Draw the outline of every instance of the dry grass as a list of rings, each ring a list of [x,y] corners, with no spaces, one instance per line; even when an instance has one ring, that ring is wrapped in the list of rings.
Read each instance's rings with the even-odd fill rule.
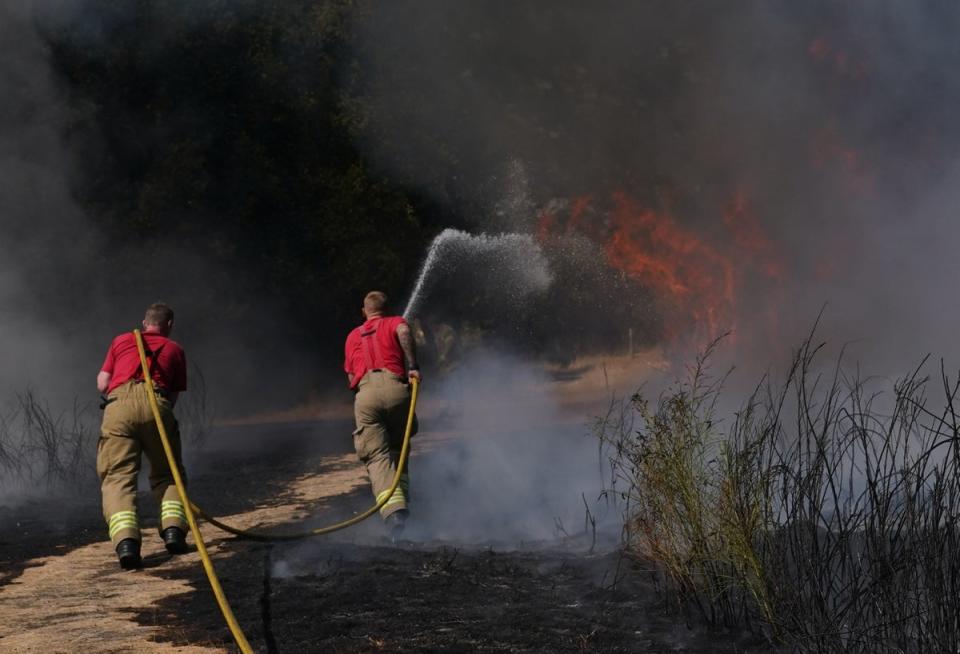
[[[749,627],[766,635],[771,642],[810,652],[959,651],[960,617],[950,602],[960,591],[960,435],[955,405],[959,386],[941,369],[936,390],[941,399],[933,411],[927,393],[932,383],[917,370],[884,393],[871,393],[859,378],[846,376],[839,362],[827,376],[817,372],[819,347],[807,340],[796,355],[786,381],[777,388],[765,380],[723,431],[715,416],[723,379],[710,378],[707,352],[690,371],[690,377],[661,395],[654,407],[640,392],[598,424],[598,434],[610,448],[616,489],[628,502],[627,547],[657,563],[684,607],[696,607],[710,622]]]

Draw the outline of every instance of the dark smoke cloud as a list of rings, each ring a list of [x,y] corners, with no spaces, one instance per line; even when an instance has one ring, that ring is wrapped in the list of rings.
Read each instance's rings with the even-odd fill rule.
[[[34,26],[34,3],[9,1],[0,4],[0,88],[4,89],[0,110],[0,262],[0,323],[3,329],[1,389],[4,396],[31,384],[62,395],[76,380],[72,377],[79,367],[92,361],[78,354],[75,328],[89,316],[74,310],[87,304],[95,296],[98,234],[72,201],[65,175],[70,160],[61,144],[61,130],[65,120],[65,106],[51,76],[47,52]]]
[[[534,211],[552,200],[625,189],[654,209],[668,204],[681,223],[707,239],[716,239],[720,215],[734,190],[745,190],[764,229],[777,245],[787,273],[778,297],[746,284],[738,301],[739,353],[763,368],[801,338],[826,303],[820,335],[835,342],[855,341],[853,352],[883,374],[898,375],[929,350],[956,361],[960,352],[951,333],[960,313],[948,286],[960,271],[954,253],[959,234],[954,214],[957,138],[955,111],[960,98],[955,41],[960,11],[952,2],[821,2],[675,3],[671,2],[455,4],[439,2],[380,5],[358,21],[363,46],[357,52],[370,81],[356,91],[375,102],[364,140],[369,151],[383,167],[433,195],[478,230],[531,230]],[[774,325],[754,330],[771,301],[778,315]]]
[[[190,387],[178,407],[187,444],[187,463],[193,460],[194,435],[217,414],[245,414],[276,403],[286,406],[304,397],[317,377],[315,366],[298,352],[297,343],[270,297],[251,300],[259,308],[240,325],[234,320],[233,305],[251,302],[250,283],[244,272],[211,263],[210,255],[188,241],[165,238],[161,232],[135,241],[111,238],[75,199],[71,182],[98,145],[99,131],[86,121],[86,108],[73,100],[63,79],[56,77],[49,35],[70,20],[90,28],[82,32],[93,41],[103,36],[96,16],[78,15],[76,3],[56,0],[1,0],[0,5],[0,335],[0,444],[16,464],[0,469],[5,504],[15,501],[24,492],[45,493],[74,477],[92,481],[94,449],[100,418],[94,381],[111,338],[118,333],[138,327],[147,304],[162,299],[176,307],[178,326],[173,336],[185,345],[192,366]],[[58,425],[62,458],[79,437],[84,451],[63,470],[53,470],[45,461],[50,452],[36,443],[21,400],[28,397]],[[259,383],[265,359],[289,374],[266,387]],[[260,339],[255,358],[248,349],[250,339]],[[84,143],[67,142],[79,135]]]
[[[147,304],[160,299],[175,306],[178,326],[173,335],[187,347],[188,355],[208,377],[209,403],[224,410],[244,412],[306,395],[306,384],[317,380],[315,369],[298,351],[299,343],[271,297],[257,297],[248,271],[224,267],[188,239],[167,237],[162,227],[138,239],[109,237],[73,197],[75,179],[102,153],[101,133],[88,107],[71,95],[68,81],[56,76],[51,37],[68,24],[75,39],[99,43],[114,25],[104,24],[105,19],[125,20],[124,12],[81,12],[82,3],[54,0],[27,2],[6,0],[0,4],[0,90],[0,168],[0,324],[4,333],[0,390],[3,398],[29,387],[58,407],[95,399],[94,379],[112,336],[138,326]],[[265,360],[290,371],[290,383],[261,386],[251,383]],[[162,53],[167,35],[154,31],[152,42],[144,44],[143,57]],[[198,28],[215,17],[214,7],[208,11],[182,12]],[[157,134],[130,133],[128,146],[133,148],[139,139],[163,138]],[[256,306],[238,325],[236,306]],[[256,357],[249,355],[250,340],[257,342]]]
[[[480,231],[534,231],[537,210],[578,196],[625,189],[652,208],[669,204],[680,222],[709,239],[715,236],[718,214],[734,189],[745,185],[759,218],[782,252],[788,272],[772,341],[789,347],[805,333],[824,302],[828,305],[820,334],[836,342],[851,341],[872,372],[897,375],[929,350],[957,361],[954,327],[960,314],[949,284],[957,277],[957,108],[960,9],[948,2],[766,2],[728,3],[626,2],[455,3],[436,1],[381,3],[357,14],[359,72],[342,83],[371,108],[359,140],[384,171],[445,206],[458,226]],[[163,298],[178,308],[178,337],[203,365],[218,402],[254,406],[263,392],[280,401],[300,398],[318,368],[299,354],[294,336],[268,297],[253,324],[233,325],[231,309],[249,290],[244,271],[222,269],[189,243],[158,238],[120,245],[108,241],[71,198],[67,181],[79,164],[61,141],[67,124],[83,125],[84,114],[52,79],[44,30],[71,20],[94,43],[115,27],[75,13],[71,3],[0,1],[0,327],[3,331],[0,390],[5,394],[30,384],[59,403],[93,395],[93,379],[110,337],[137,324],[145,303]],[[480,507],[475,537],[491,532],[505,502],[515,495],[533,499],[518,521],[553,517],[537,500],[543,461],[552,457],[550,435],[561,439],[585,470],[591,459],[568,443],[576,437],[538,429],[551,407],[504,415],[503,420],[524,425],[515,432],[488,421],[465,397],[466,426],[501,436],[460,444],[448,464],[491,502]],[[570,322],[610,321],[613,306],[629,289],[620,287],[609,297],[601,287],[563,315]],[[513,362],[485,373],[491,380],[516,375],[518,385],[482,386],[487,405],[542,382]],[[570,241],[550,270],[589,270],[601,255],[594,244]],[[776,351],[747,330],[737,345],[763,369]],[[765,301],[745,292],[737,326],[746,331]],[[202,10],[179,12],[199,29],[216,18],[215,2]],[[158,29],[144,45],[144,58],[164,51],[166,35]],[[84,152],[97,151],[97,131],[86,123]],[[284,378],[260,385],[266,359]],[[578,507],[579,487],[571,485],[563,506]],[[549,301],[562,305],[568,294],[561,283]],[[623,324],[614,321],[608,340],[623,338]],[[442,479],[443,470],[426,469],[423,481]],[[479,478],[490,468],[505,470],[503,478]],[[258,359],[249,357],[250,338],[257,340]],[[105,14],[124,21],[123,10]]]

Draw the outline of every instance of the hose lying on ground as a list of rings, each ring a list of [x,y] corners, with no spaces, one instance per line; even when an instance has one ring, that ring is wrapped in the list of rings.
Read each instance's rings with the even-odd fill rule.
[[[162,420],[146,355],[141,331],[137,329],[134,333],[151,408],[168,462],[206,573],[218,604],[229,628],[243,654],[252,654],[252,650],[231,609],[217,577],[195,518],[194,512],[218,528],[238,536],[259,541],[292,540],[326,534],[352,526],[373,515],[383,507],[399,486],[408,456],[419,386],[418,379],[411,379],[411,399],[402,447],[394,480],[388,492],[384,493],[379,501],[367,510],[349,519],[329,526],[292,534],[267,534],[238,529],[221,522],[210,516],[189,499]]]
[[[260,541],[286,541],[327,534],[355,525],[378,512],[392,496],[398,487],[409,455],[411,435],[413,425],[418,394],[419,384],[418,380],[411,379],[411,398],[403,442],[393,482],[388,491],[383,492],[380,500],[375,504],[365,511],[339,523],[302,532],[287,534],[274,534],[244,530],[228,525],[212,517],[195,504],[191,504],[194,511],[211,524],[225,531],[244,538]]]
[[[146,357],[142,335],[139,330],[133,330],[138,350],[148,397],[164,450],[171,471],[203,564],[208,579],[224,618],[238,646],[243,654],[253,654],[253,651],[235,617],[225,596],[214,569],[198,526],[176,461],[161,417],[152,379]]]

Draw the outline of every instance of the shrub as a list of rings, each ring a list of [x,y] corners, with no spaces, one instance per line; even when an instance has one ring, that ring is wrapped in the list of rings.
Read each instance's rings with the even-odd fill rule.
[[[931,410],[922,366],[894,385],[890,393],[875,393],[858,377],[844,374],[841,358],[828,376],[816,371],[820,347],[807,340],[794,358],[785,382],[777,387],[765,379],[723,431],[716,417],[723,378],[712,379],[707,364],[713,346],[699,359],[687,378],[663,393],[653,407],[641,391],[628,400],[639,425],[634,430],[626,420],[599,423],[598,434],[610,448],[616,488],[627,501],[626,546],[656,563],[683,606],[697,608],[711,623],[747,626],[799,651],[833,652],[922,651],[959,651],[960,617],[951,604],[960,589],[960,454],[955,407],[958,387],[941,367],[943,406]]]

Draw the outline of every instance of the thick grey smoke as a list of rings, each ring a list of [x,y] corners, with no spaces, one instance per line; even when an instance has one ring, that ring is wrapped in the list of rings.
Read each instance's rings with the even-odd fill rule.
[[[848,362],[859,358],[864,375],[900,376],[929,351],[947,358],[949,368],[960,363],[960,349],[952,336],[960,311],[948,283],[960,274],[955,154],[960,138],[953,114],[960,97],[955,40],[960,8],[937,0],[919,3],[751,2],[738,4],[655,2],[447,3],[437,2],[393,3],[364,15],[357,25],[363,39],[356,55],[370,75],[364,94],[374,107],[363,138],[370,155],[386,170],[432,196],[479,230],[536,233],[543,210],[569,214],[575,198],[592,197],[586,217],[602,237],[610,227],[614,193],[623,191],[641,207],[671,214],[681,228],[717,248],[732,238],[723,220],[734,198],[743,197],[763,236],[737,253],[750,272],[772,261],[783,270],[775,281],[747,277],[738,284],[732,325],[737,337],[714,365],[720,375],[729,361],[748,371],[729,383],[748,391],[766,368],[781,368],[826,304],[817,338],[848,345]],[[532,400],[528,391],[545,385],[521,363],[472,361],[461,373],[462,394],[449,448],[423,461],[413,478],[421,499],[444,498],[431,508],[422,536],[474,540],[545,537],[551,516],[589,488],[595,453],[570,425],[556,425],[548,391]],[[603,244],[591,234],[570,233],[576,255],[604,259]],[[562,316],[567,322],[606,320],[604,312]]]
[[[643,206],[668,210],[682,226],[711,244],[725,238],[722,215],[733,193],[744,193],[784,273],[777,284],[740,283],[733,321],[741,366],[750,360],[762,369],[800,339],[826,303],[820,336],[835,342],[856,342],[852,352],[878,374],[897,375],[930,351],[957,362],[960,352],[952,333],[960,308],[950,295],[949,281],[957,276],[956,150],[960,137],[953,114],[960,95],[955,38],[960,8],[938,0],[917,3],[753,2],[730,5],[670,2],[455,4],[440,2],[394,4],[366,13],[357,26],[364,38],[357,55],[373,79],[364,91],[375,103],[365,140],[371,154],[382,166],[435,196],[483,228],[533,231],[538,206],[590,194],[598,211],[611,192],[625,188]],[[448,147],[437,157],[436,141]]]
[[[93,296],[97,277],[86,273],[96,267],[97,232],[72,202],[65,179],[69,159],[60,143],[64,119],[64,102],[56,91],[51,77],[46,51],[33,25],[34,3],[6,1],[0,7],[0,86],[3,90],[0,106],[0,262],[0,325],[3,331],[0,389],[4,397],[31,384],[58,394],[71,384],[77,358],[73,333],[79,321],[72,309]]]
[[[870,374],[899,375],[928,350],[958,361],[953,333],[960,311],[948,283],[958,275],[955,108],[960,97],[955,41],[960,12],[952,3],[750,2],[730,5],[660,1],[604,3],[452,3],[433,0],[425,3],[393,2],[356,15],[363,88],[353,89],[374,106],[361,139],[373,159],[397,179],[439,201],[472,226],[471,233],[537,232],[537,213],[553,206],[568,213],[573,197],[593,196],[591,220],[607,228],[610,193],[624,190],[650,209],[668,209],[680,224],[709,242],[723,237],[722,214],[733,193],[743,190],[785,270],[781,287],[743,285],[737,303],[738,348],[761,369],[805,334],[821,306],[828,304],[820,334],[835,342],[855,341],[854,351]],[[0,0],[0,327],[3,331],[0,398],[29,386],[66,411],[74,397],[93,399],[93,379],[111,335],[135,326],[146,303],[164,298],[178,309],[180,340],[202,365],[219,398],[250,402],[261,393],[255,370],[220,314],[245,292],[243,276],[210,265],[204,252],[173,242],[108,244],[72,201],[66,182],[73,164],[61,143],[68,102],[50,78],[49,57],[35,18],[69,11],[69,3]],[[519,363],[489,356],[487,361],[472,361],[440,392],[458,392],[455,444],[416,475],[424,495],[439,487],[474,509],[472,523],[436,507],[445,520],[423,527],[437,537],[540,537],[552,531],[554,513],[579,509],[580,492],[589,492],[594,444],[575,427],[556,425],[549,392],[526,398],[524,389],[547,385]],[[273,366],[299,381],[315,366],[286,344],[287,333],[265,297],[262,325],[242,325],[243,331],[268,334],[277,351]],[[602,264],[603,250],[589,235],[564,234],[568,267],[586,271]],[[433,280],[435,293],[454,290],[479,304],[471,286]],[[565,320],[597,323],[608,319],[605,311],[563,315]],[[625,340],[625,325],[615,325],[610,337]],[[553,287],[553,302],[563,302],[565,289]],[[553,485],[565,474],[577,483]],[[518,508],[504,520],[505,506]]]
[[[186,346],[193,379],[180,407],[188,443],[201,423],[208,423],[217,407],[254,406],[266,390],[250,384],[255,366],[244,354],[239,331],[224,321],[234,297],[249,299],[242,275],[210,264],[205,253],[184,243],[155,238],[110,243],[72,196],[69,181],[78,164],[63,139],[73,121],[83,120],[83,107],[73,106],[51,64],[52,54],[42,34],[61,20],[77,18],[72,2],[57,0],[0,0],[0,334],[0,464],[5,453],[17,464],[0,468],[0,485],[28,482],[42,489],[69,473],[92,474],[93,448],[100,423],[94,380],[112,336],[139,326],[145,306],[156,300],[168,301],[176,308],[178,327],[172,335]],[[270,330],[275,337],[276,365],[287,366],[295,380],[310,364],[291,350],[283,322],[272,320],[270,299],[263,299],[261,324],[246,323],[244,334]],[[55,431],[65,472],[43,462],[51,451],[25,412],[24,399],[49,418],[44,427]],[[84,448],[77,459],[69,450],[74,444]],[[203,371],[206,383],[195,373]]]
[[[425,424],[437,447],[423,451],[411,466],[411,490],[415,513],[409,536],[415,539],[479,543],[537,541],[582,534],[588,512],[599,521],[599,530],[611,524],[620,515],[599,497],[604,486],[604,468],[596,439],[592,437],[586,419],[563,412],[554,394],[552,380],[520,360],[482,349],[464,360],[461,368],[440,382],[428,385],[423,404],[435,418]],[[593,527],[584,542],[591,542]]]
[[[60,142],[66,109],[51,77],[47,51],[35,28],[35,2],[0,1],[0,244],[0,393],[0,483],[5,503],[13,502],[15,487],[26,493],[43,492],[50,487],[37,481],[55,482],[79,472],[78,457],[91,454],[93,418],[81,404],[74,408],[73,399],[83,395],[76,385],[82,380],[90,387],[97,365],[85,350],[88,345],[81,328],[98,309],[90,301],[96,294],[99,235],[72,201],[66,179],[70,160]],[[94,372],[80,375],[88,367]]]
[[[245,272],[212,263],[209,254],[186,239],[166,237],[162,222],[149,235],[109,239],[98,229],[96,220],[72,197],[69,183],[77,178],[76,171],[97,148],[89,143],[77,148],[67,138],[94,140],[99,132],[82,103],[71,97],[69,84],[54,75],[53,54],[44,34],[53,34],[64,25],[89,24],[89,30],[76,30],[92,39],[101,38],[96,16],[84,17],[70,0],[1,1],[0,6],[0,46],[3,56],[0,66],[0,154],[3,174],[0,178],[0,323],[4,330],[0,392],[6,394],[31,386],[57,403],[95,395],[92,383],[112,336],[138,326],[146,305],[160,299],[175,307],[178,326],[174,333],[207,374],[210,388],[219,391],[223,403],[250,404],[251,397],[261,398],[271,389],[255,388],[247,382],[257,365],[249,362],[240,345],[243,335],[270,333],[272,338],[260,348],[280,366],[290,366],[293,377],[307,366],[288,339],[287,325],[276,317],[274,300],[259,297],[260,310],[246,319],[242,331],[230,323],[233,306],[241,302],[258,304]]]

